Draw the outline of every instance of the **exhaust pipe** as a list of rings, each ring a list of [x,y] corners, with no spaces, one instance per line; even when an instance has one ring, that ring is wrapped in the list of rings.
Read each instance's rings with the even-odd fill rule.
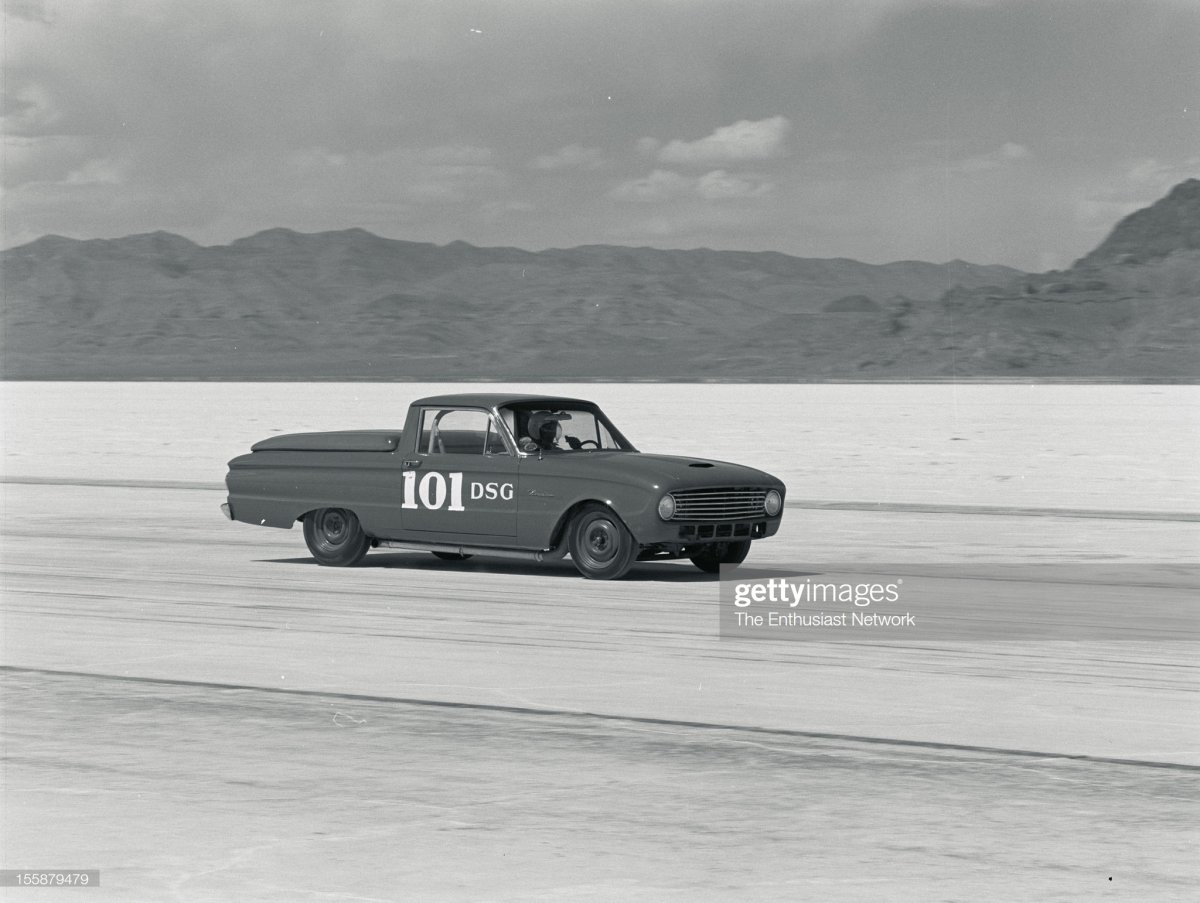
[[[458,555],[477,555],[536,562],[543,562],[563,558],[566,552],[565,546],[542,550],[525,550],[443,543],[435,543],[389,540],[377,540],[373,543],[376,547],[416,551],[439,552]]]

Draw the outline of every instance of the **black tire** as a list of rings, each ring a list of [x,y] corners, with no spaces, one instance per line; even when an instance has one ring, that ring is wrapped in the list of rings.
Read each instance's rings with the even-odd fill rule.
[[[323,566],[345,567],[354,565],[362,559],[370,547],[370,538],[365,534],[357,517],[352,511],[336,508],[324,508],[309,513],[304,519],[304,537],[310,551],[316,561]]]
[[[456,553],[437,551],[433,551],[432,554],[437,558],[444,561],[464,561],[469,559],[473,556],[469,554]]]
[[[607,507],[597,504],[585,506],[574,518],[569,529],[568,545],[573,563],[582,576],[589,579],[606,580],[617,579],[625,575],[636,561],[640,546],[618,516]]]
[[[707,545],[697,554],[690,556],[691,562],[702,571],[714,574],[719,573],[721,564],[730,565],[737,565],[744,561],[750,549],[751,541],[720,542]]]

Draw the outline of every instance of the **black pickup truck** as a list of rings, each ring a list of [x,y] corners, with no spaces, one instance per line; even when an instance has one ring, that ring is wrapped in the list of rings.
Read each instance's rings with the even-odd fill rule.
[[[355,565],[373,547],[423,550],[450,561],[478,554],[538,561],[569,556],[584,578],[612,579],[624,576],[636,561],[688,558],[703,571],[716,573],[720,565],[741,563],[753,542],[775,534],[780,525],[786,488],[779,479],[750,467],[708,460],[639,453],[594,403],[578,399],[533,395],[467,394],[422,398],[411,405],[404,429],[290,434],[265,439],[228,464],[228,501],[220,507],[231,520],[286,529],[301,521],[308,548],[320,565]]]

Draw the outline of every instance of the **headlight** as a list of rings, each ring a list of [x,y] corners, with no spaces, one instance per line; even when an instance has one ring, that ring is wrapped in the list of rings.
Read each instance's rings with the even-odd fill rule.
[[[660,499],[657,510],[660,517],[665,521],[669,520],[674,516],[676,509],[676,502],[672,495],[667,494]]]
[[[764,508],[767,515],[772,517],[777,515],[781,509],[782,502],[780,493],[776,490],[770,489],[766,495],[764,501]]]

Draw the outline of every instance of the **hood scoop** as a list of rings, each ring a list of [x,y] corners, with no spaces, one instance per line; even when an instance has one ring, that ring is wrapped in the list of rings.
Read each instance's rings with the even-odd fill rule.
[[[696,462],[688,465],[689,467],[694,468],[712,468],[714,465],[708,462]]]

